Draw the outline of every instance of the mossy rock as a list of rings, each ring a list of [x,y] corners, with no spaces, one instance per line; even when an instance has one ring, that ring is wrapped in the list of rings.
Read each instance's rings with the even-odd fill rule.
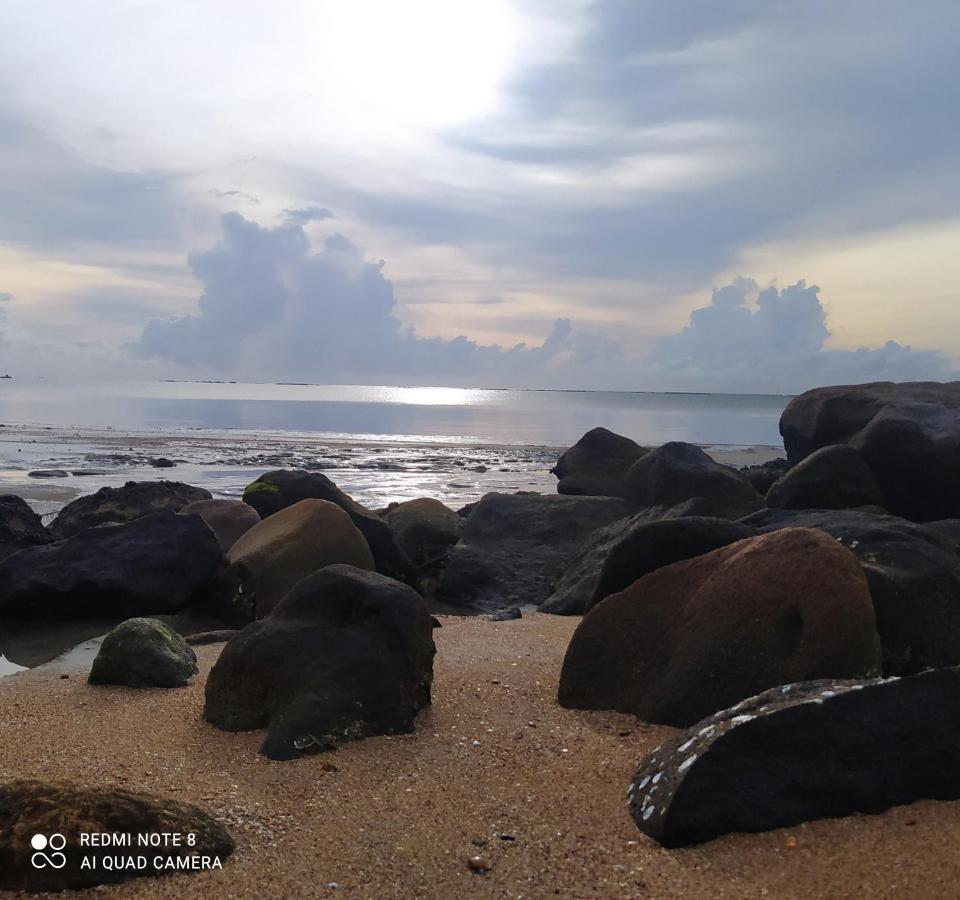
[[[150,618],[133,618],[122,622],[105,637],[92,666],[88,681],[92,684],[108,684],[135,687],[183,687],[198,670],[195,653],[182,636],[161,621]]]

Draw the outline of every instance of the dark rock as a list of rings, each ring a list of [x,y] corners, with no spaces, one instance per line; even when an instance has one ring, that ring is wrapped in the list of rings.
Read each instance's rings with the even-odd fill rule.
[[[767,505],[774,508],[797,509],[841,509],[882,504],[882,495],[872,472],[856,449],[848,445],[829,445],[814,452],[789,470],[771,486],[766,496]]]
[[[176,462],[164,457],[149,459],[149,465],[155,468],[171,468],[176,466]]]
[[[0,560],[22,549],[49,543],[52,539],[44,527],[40,518],[21,497],[13,495],[2,495],[0,499]]]
[[[219,630],[206,631],[188,635],[185,638],[187,644],[191,646],[199,646],[220,643],[225,643],[229,641],[240,632],[235,629],[217,629]]]
[[[734,469],[718,464],[699,448],[683,442],[669,442],[647,453],[630,468],[625,477],[625,496],[641,507],[672,506],[694,498],[703,498],[705,505],[700,508],[701,514],[733,519],[746,515],[762,507],[764,502],[747,480]]]
[[[37,470],[28,472],[28,477],[39,478],[65,478],[69,476],[69,473],[63,470],[55,469],[50,470]]]
[[[244,492],[243,500],[254,508],[263,519],[304,499],[322,499],[341,507],[346,512],[367,541],[379,572],[404,581],[416,581],[413,565],[397,545],[390,527],[374,513],[352,499],[323,474],[296,470],[276,470],[265,474],[249,485]]]
[[[88,679],[90,684],[121,685],[133,687],[183,687],[198,670],[195,653],[181,635],[159,620],[150,618],[132,618],[123,622],[106,635],[93,662]]]
[[[397,543],[401,550],[418,569],[447,557],[451,547],[461,538],[463,523],[459,515],[439,501],[431,498],[421,498],[401,503],[391,504],[381,517],[392,529]]]
[[[629,790],[630,810],[640,830],[670,848],[706,841],[729,832],[757,832],[821,818],[875,813],[923,799],[960,800],[960,671],[944,667],[901,679],[854,681],[822,680],[776,687],[701,721],[656,749],[641,762]]]
[[[631,466],[649,450],[629,439],[600,426],[585,433],[577,443],[562,453],[554,467],[550,470],[558,479],[557,491],[561,494],[624,497],[624,476]]]
[[[177,511],[190,502],[211,499],[210,491],[178,482],[163,481],[129,482],[119,488],[104,487],[93,494],[80,497],[64,506],[49,527],[52,536],[57,540],[68,538],[87,528],[105,524],[125,523],[161,510]]]
[[[499,610],[489,617],[489,621],[507,621],[522,619],[522,612],[518,607],[514,606]]]
[[[227,552],[240,537],[262,520],[253,508],[242,501],[223,499],[210,499],[189,503],[178,511],[183,515],[198,515],[215,534],[223,551]]]
[[[776,480],[789,470],[790,466],[786,458],[776,458],[757,465],[747,466],[738,469],[739,473],[750,483],[758,494],[764,496]]]
[[[827,535],[812,529],[787,529],[749,539],[654,571],[621,593],[607,597],[584,617],[574,634],[563,662],[559,690],[560,705],[583,709],[616,709],[647,721],[683,727],[773,685],[819,677],[856,677],[880,673],[880,651],[867,584],[855,557]]]
[[[153,514],[122,525],[85,529],[68,540],[22,550],[0,562],[0,616],[64,619],[99,616],[127,617],[177,611],[195,598],[222,564],[222,555],[215,536],[198,517],[178,516],[169,510]]]
[[[883,496],[883,505],[892,513],[918,522],[960,517],[960,382],[879,383],[819,388],[793,398],[781,416],[780,429],[790,462],[795,464],[819,448],[831,444],[848,443],[858,449],[875,476]]]
[[[913,674],[924,669],[960,663],[960,564],[955,542],[934,527],[913,523],[898,517],[847,510],[806,511],[764,510],[744,519],[744,523],[763,533],[786,527],[805,527],[823,530],[853,552],[863,567],[872,596],[883,653],[883,672],[889,675]]]
[[[548,597],[565,567],[596,529],[635,512],[635,507],[625,501],[607,497],[579,497],[558,495],[489,493],[480,500],[465,523],[462,540],[453,548],[440,585],[440,598],[455,607],[490,611],[511,606],[538,605]]]
[[[223,826],[195,805],[117,790],[79,787],[73,784],[32,780],[17,780],[0,783],[0,872],[0,891],[56,892],[124,881],[137,877],[167,875],[172,871],[196,871],[206,858],[206,868],[221,869],[234,848],[233,840]],[[182,834],[182,845],[148,849],[80,846],[80,834],[151,834],[164,832]],[[102,858],[141,854],[146,857],[146,867],[104,868]],[[38,851],[32,842],[37,834],[49,838],[42,851],[53,863],[35,867],[31,861]],[[53,835],[62,835],[66,843],[59,858],[56,844],[50,841]],[[196,856],[195,868],[176,861]],[[187,835],[195,835],[193,845],[187,845]],[[160,869],[154,865],[159,856]],[[65,864],[56,869],[62,858]]]
[[[343,509],[329,501],[311,499],[301,501],[266,518],[244,534],[231,548],[227,556],[229,567],[228,577],[233,576],[239,588],[236,605],[241,613],[249,619],[266,616],[300,580],[326,566],[341,563],[367,570],[374,570],[374,560],[363,536]]]
[[[430,702],[434,648],[431,620],[423,600],[413,589],[385,576],[342,565],[329,566],[300,581],[267,618],[248,625],[225,647],[207,679],[204,717],[213,724],[228,731],[268,728],[261,752],[272,759],[290,759],[300,754],[330,749],[345,741],[372,735],[411,732],[417,712]]]

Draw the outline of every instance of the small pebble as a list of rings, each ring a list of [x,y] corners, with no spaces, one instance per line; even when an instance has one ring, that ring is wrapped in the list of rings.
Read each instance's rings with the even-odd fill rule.
[[[787,836],[784,842],[784,846],[788,849],[795,849],[797,846],[797,841],[796,837],[792,836]]]
[[[478,856],[468,858],[468,867],[473,871],[479,873],[485,873],[490,871],[490,864],[484,857]]]
[[[470,840],[474,846],[481,847],[485,846],[488,842],[484,837],[476,836]]]

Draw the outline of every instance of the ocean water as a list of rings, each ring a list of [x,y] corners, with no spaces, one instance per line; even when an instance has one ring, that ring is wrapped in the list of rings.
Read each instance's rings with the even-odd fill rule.
[[[166,382],[86,387],[20,386],[15,380],[0,381],[0,422],[170,433],[197,430],[260,432],[312,435],[329,439],[565,447],[599,424],[649,446],[676,439],[704,445],[744,446],[781,444],[777,422],[790,397],[763,395],[496,390],[431,387]]]

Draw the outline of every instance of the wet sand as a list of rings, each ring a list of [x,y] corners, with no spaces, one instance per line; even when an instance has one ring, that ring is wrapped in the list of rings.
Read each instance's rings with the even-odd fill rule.
[[[101,897],[252,898],[342,897],[385,898],[811,898],[955,898],[960,877],[960,803],[922,802],[882,814],[823,821],[757,835],[734,835],[697,847],[667,852],[636,830],[626,808],[625,792],[638,758],[674,731],[617,714],[563,710],[554,701],[564,649],[578,620],[530,613],[521,621],[502,622],[444,617],[438,630],[433,707],[419,716],[415,735],[368,739],[325,754],[277,764],[257,755],[262,733],[227,734],[202,722],[203,681],[221,646],[198,647],[202,672],[187,689],[142,691],[87,686],[82,670],[63,680],[60,672],[40,668],[0,680],[0,777],[66,778],[88,785],[120,786],[198,803],[226,823],[239,847],[222,871],[139,880],[95,892]],[[492,867],[486,875],[469,871],[467,858],[482,854]]]

